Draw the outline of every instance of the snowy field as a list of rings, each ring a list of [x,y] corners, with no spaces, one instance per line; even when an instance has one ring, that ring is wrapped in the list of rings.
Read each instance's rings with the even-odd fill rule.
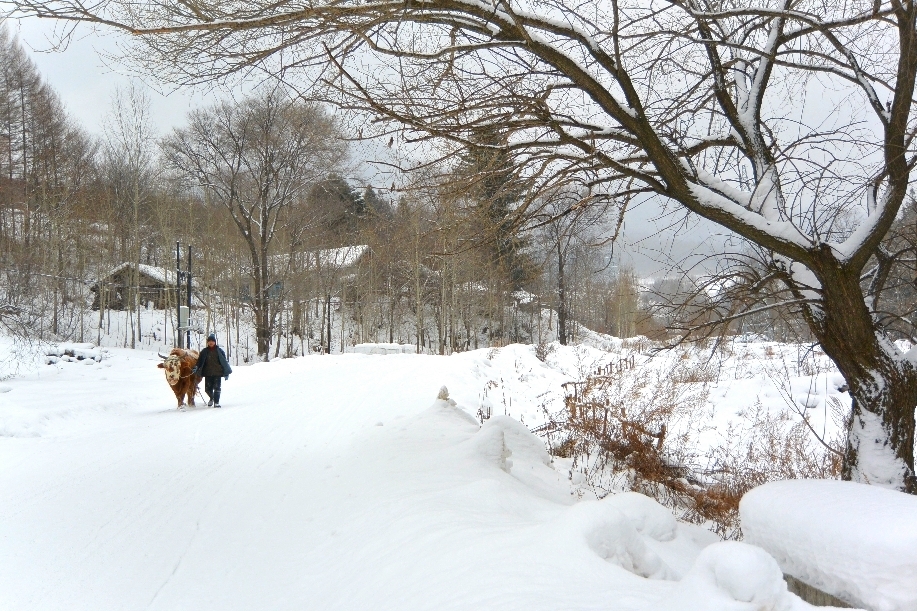
[[[200,407],[178,412],[153,352],[111,348],[101,361],[57,361],[0,383],[0,609],[431,609],[487,610],[636,609],[785,610],[809,607],[786,593],[775,562],[760,550],[737,543],[721,543],[704,528],[678,523],[664,508],[636,494],[612,495],[599,502],[572,484],[569,466],[549,458],[542,440],[527,432],[563,405],[559,386],[621,356],[589,348],[557,348],[543,364],[529,345],[448,356],[351,354],[289,359],[238,367],[224,386],[222,410]],[[781,395],[757,368],[769,349],[754,345],[740,348],[759,356],[734,359],[713,378],[709,418],[724,420],[759,395],[779,406]],[[806,396],[813,412],[836,393],[830,371],[810,371]],[[482,427],[475,414],[487,405],[495,416]],[[672,362],[657,358],[652,366],[666,372]],[[451,400],[436,400],[442,386],[449,388]],[[806,390],[794,374],[790,392]]]

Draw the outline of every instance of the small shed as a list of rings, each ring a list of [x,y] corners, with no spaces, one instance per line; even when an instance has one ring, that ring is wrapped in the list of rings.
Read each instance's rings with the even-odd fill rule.
[[[139,291],[139,302],[143,307],[152,304],[153,309],[163,309],[175,306],[175,293],[176,271],[149,265],[127,262],[121,264],[95,282],[89,289],[95,294],[92,308],[98,310],[101,304],[110,309],[123,310],[134,300],[134,291]]]

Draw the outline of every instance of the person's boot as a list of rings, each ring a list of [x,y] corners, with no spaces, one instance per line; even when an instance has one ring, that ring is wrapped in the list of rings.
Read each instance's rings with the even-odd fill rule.
[[[215,392],[214,395],[213,402],[216,403],[212,406],[219,409],[221,406],[219,402],[219,392]]]
[[[207,404],[210,407],[214,405],[214,401],[213,398],[210,398]]]

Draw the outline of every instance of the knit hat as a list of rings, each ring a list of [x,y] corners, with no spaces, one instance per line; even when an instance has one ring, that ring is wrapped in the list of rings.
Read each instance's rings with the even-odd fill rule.
[[[217,339],[214,333],[211,333],[207,338],[207,342],[211,341],[211,340],[215,342],[213,343],[217,343]]]

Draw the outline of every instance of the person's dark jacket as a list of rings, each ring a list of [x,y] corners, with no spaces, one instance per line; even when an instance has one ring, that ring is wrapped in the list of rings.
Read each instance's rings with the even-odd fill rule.
[[[222,377],[228,377],[232,372],[231,368],[228,362],[224,350],[216,345],[212,351],[209,347],[205,347],[200,353],[194,370],[201,376],[207,375],[206,370],[208,360],[212,352],[216,354],[219,360],[220,365],[222,369]]]

